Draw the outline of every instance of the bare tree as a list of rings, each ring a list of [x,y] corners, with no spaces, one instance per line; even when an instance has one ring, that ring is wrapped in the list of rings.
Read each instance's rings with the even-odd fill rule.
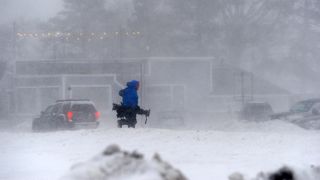
[[[65,58],[84,58],[88,57],[95,58],[102,58],[106,56],[106,52],[108,52],[111,44],[106,35],[111,31],[114,32],[112,26],[112,14],[107,11],[105,5],[105,0],[94,0],[90,1],[84,0],[64,0],[64,9],[60,12],[46,24],[43,27],[46,31],[55,33],[54,35],[44,41],[47,45],[54,53],[54,57]]]

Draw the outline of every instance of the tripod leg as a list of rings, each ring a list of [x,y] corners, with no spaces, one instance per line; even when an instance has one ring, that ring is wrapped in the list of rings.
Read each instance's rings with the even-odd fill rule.
[[[118,120],[117,122],[117,126],[118,128],[122,128],[122,120]]]

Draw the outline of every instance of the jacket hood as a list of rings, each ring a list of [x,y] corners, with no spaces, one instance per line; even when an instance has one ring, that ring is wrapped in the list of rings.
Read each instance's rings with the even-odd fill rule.
[[[134,80],[127,82],[127,87],[132,88],[138,88],[139,84],[139,81],[135,80]]]

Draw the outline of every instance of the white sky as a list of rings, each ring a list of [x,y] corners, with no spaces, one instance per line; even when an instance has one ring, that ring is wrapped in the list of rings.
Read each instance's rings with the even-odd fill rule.
[[[32,19],[45,20],[55,15],[62,7],[62,0],[0,0],[0,24],[3,23],[8,23],[18,19],[27,19],[25,20]]]

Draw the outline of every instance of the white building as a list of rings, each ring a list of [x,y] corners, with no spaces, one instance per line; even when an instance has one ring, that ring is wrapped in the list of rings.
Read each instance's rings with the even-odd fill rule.
[[[249,73],[217,61],[212,58],[175,58],[161,57],[162,58],[127,59],[112,61],[27,61],[17,62],[14,75],[14,86],[12,90],[14,112],[21,114],[37,114],[48,105],[59,99],[77,98],[93,100],[100,111],[110,111],[113,102],[120,102],[118,91],[125,86],[126,82],[132,79],[141,80],[140,99],[140,103],[142,107],[149,107],[155,111],[177,110],[222,111],[230,107],[231,103],[242,101],[257,100],[269,101],[275,104],[283,98],[287,100],[288,92],[264,80],[260,79]]]

